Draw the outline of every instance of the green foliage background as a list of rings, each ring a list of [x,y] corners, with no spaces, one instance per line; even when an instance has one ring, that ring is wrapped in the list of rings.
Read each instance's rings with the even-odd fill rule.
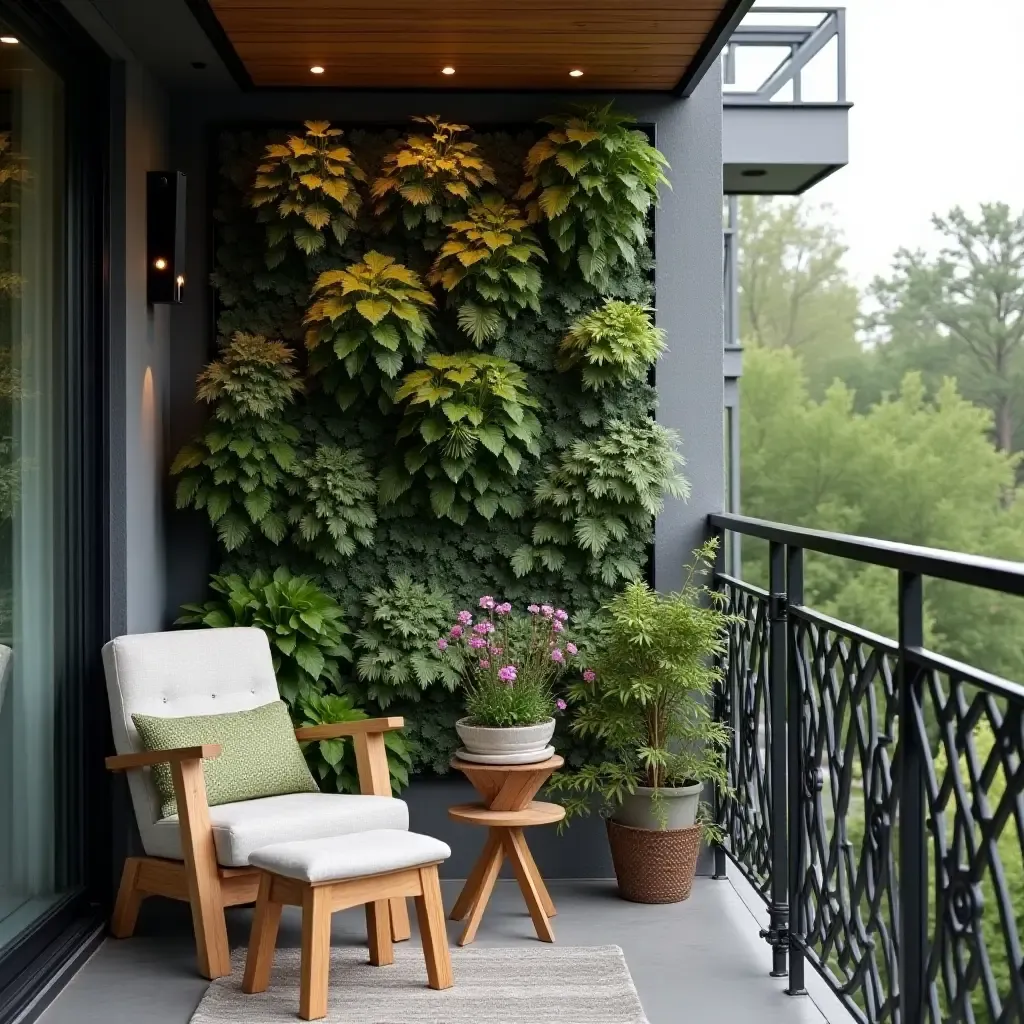
[[[448,354],[478,351],[515,362],[523,370],[541,428],[535,457],[523,458],[518,474],[509,477],[513,501],[503,501],[489,520],[472,510],[463,524],[438,515],[422,478],[389,504],[378,500],[372,544],[360,544],[346,557],[329,559],[291,534],[277,544],[255,529],[235,551],[223,550],[222,572],[249,573],[259,568],[280,566],[312,578],[341,604],[352,630],[359,628],[367,596],[401,578],[444,592],[458,610],[487,592],[515,602],[546,601],[577,613],[592,613],[612,596],[618,582],[582,558],[537,558],[529,568],[511,563],[514,552],[531,543],[537,517],[531,500],[545,470],[574,442],[622,421],[642,427],[653,413],[656,394],[645,377],[612,381],[598,391],[584,389],[580,370],[555,367],[559,346],[574,319],[610,298],[650,305],[652,256],[649,244],[637,244],[632,264],[622,258],[599,285],[588,282],[578,260],[569,259],[542,230],[536,231],[545,255],[536,307],[522,309],[483,344],[475,346],[459,324],[457,300],[437,288],[427,351]],[[325,271],[343,269],[374,250],[396,259],[426,280],[437,253],[437,226],[414,218],[382,217],[369,199],[362,203],[348,232],[323,231],[324,245],[306,254],[300,245],[277,245],[268,261],[266,212],[253,209],[248,198],[265,147],[302,131],[297,125],[293,132],[228,130],[219,136],[215,190],[215,258],[212,279],[218,302],[218,346],[225,348],[236,331],[280,340],[292,348],[305,388],[282,416],[299,434],[298,451],[309,452],[322,445],[358,451],[373,477],[392,459],[403,409],[394,406],[395,387],[357,397],[345,410],[308,367],[303,321],[317,277]],[[424,686],[422,694],[397,693],[387,713],[405,713],[411,722],[416,766],[445,770],[461,701],[446,685]],[[546,129],[470,135],[498,179],[494,188],[510,202],[524,182],[524,157]],[[340,143],[351,148],[356,163],[373,177],[386,153],[402,135],[397,130],[346,132]],[[612,543],[621,547],[622,563],[644,570],[653,531],[653,514],[643,527]],[[343,666],[341,691],[373,714],[381,708],[379,687],[361,683],[353,667]],[[416,622],[394,632],[401,647],[403,633],[421,643]],[[402,367],[403,375],[423,364],[419,359]],[[411,649],[395,652],[395,658],[411,657]]]

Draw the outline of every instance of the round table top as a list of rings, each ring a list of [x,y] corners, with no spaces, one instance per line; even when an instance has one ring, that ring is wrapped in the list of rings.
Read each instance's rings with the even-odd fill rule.
[[[520,810],[490,810],[482,804],[463,804],[450,807],[448,813],[451,818],[471,824],[493,827],[522,827],[560,822],[565,816],[565,810],[562,806],[547,802],[533,801]]]
[[[465,761],[457,757],[452,758],[450,765],[453,769],[461,771],[466,770],[483,773],[535,772],[542,771],[554,772],[564,765],[564,758],[559,755],[554,755],[546,760],[529,764],[494,765]]]

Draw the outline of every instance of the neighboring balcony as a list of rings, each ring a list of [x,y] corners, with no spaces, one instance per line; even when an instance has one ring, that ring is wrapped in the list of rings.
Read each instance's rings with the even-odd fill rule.
[[[847,101],[845,9],[841,7],[794,8],[784,7],[755,7],[737,28],[722,55],[724,112],[723,133],[724,186],[726,194],[800,194],[848,162],[848,115],[851,104]]]
[[[735,617],[718,713],[733,731],[728,770],[733,793],[717,810],[728,839],[715,857],[718,874],[740,875],[760,895],[770,921],[765,936],[773,947],[775,972],[793,992],[824,982],[849,1019],[870,1024],[1007,1024],[1024,1020],[1024,687],[926,649],[923,595],[927,580],[944,580],[1002,594],[1024,595],[1024,564],[798,528],[730,515],[712,515],[710,525],[723,541],[716,583]],[[892,569],[899,611],[899,639],[883,637],[820,613],[804,604],[805,551]],[[754,544],[768,541],[767,588],[739,578],[728,568],[737,537],[744,536],[744,560],[764,571],[765,560],[750,558]]]

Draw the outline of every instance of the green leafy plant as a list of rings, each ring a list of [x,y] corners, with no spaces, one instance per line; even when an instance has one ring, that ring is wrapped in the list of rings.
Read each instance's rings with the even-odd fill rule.
[[[307,577],[294,575],[281,566],[272,574],[259,569],[247,579],[237,574],[211,576],[210,589],[219,596],[200,604],[185,604],[176,624],[218,628],[245,626],[262,629],[268,636],[280,693],[294,711],[298,700],[341,686],[338,661],[352,661],[352,652],[344,639],[351,634],[345,623],[343,610],[335,601]]]
[[[497,184],[494,172],[482,157],[476,143],[460,138],[469,131],[469,126],[444,122],[437,116],[413,117],[413,121],[428,126],[430,132],[414,132],[398,140],[383,159],[378,177],[371,183],[371,196],[376,200],[375,215],[385,219],[386,225],[396,202],[402,203],[402,219],[408,229],[417,229],[424,223],[438,225],[451,210],[461,210],[471,203],[477,190],[485,184]]]
[[[717,542],[709,541],[695,551],[682,591],[662,597],[641,580],[631,584],[607,605],[608,620],[600,636],[598,654],[584,680],[569,686],[569,699],[574,711],[570,732],[596,741],[608,750],[608,759],[553,778],[552,788],[567,794],[566,808],[569,815],[587,813],[593,796],[600,798],[603,812],[612,814],[624,796],[642,785],[656,789],[709,782],[724,792],[727,786],[725,753],[729,740],[728,727],[714,719],[712,695],[721,675],[716,659],[725,653],[730,616],[723,610],[723,596],[707,587],[703,581],[713,562]],[[706,839],[718,838],[718,828],[702,815]],[[655,811],[665,820],[656,795]]]
[[[556,367],[564,371],[580,365],[584,388],[596,390],[611,384],[646,378],[648,371],[665,349],[664,332],[654,326],[651,318],[652,308],[608,298],[603,305],[576,319],[561,342]]]
[[[292,365],[293,353],[284,343],[238,332],[222,350],[220,358],[206,367],[198,377],[197,399],[213,405],[213,417],[199,438],[181,450],[171,466],[171,475],[181,475],[176,494],[178,507],[205,508],[224,548],[231,552],[242,546],[255,530],[276,545],[286,536],[286,522],[280,503],[287,475],[293,470],[299,433],[284,417],[302,386],[297,371]]]
[[[530,149],[524,165],[528,176],[516,197],[530,200],[527,209],[530,222],[546,220],[564,269],[570,265],[574,255],[586,282],[604,289],[611,283],[613,270],[623,262],[633,267],[639,247],[646,244],[648,212],[657,199],[659,185],[669,183],[663,171],[668,163],[643,132],[630,127],[636,119],[613,111],[612,106],[583,110],[576,116],[554,116],[541,119],[554,127]]]
[[[410,576],[399,574],[392,579],[390,587],[377,587],[363,598],[363,625],[356,635],[355,646],[358,653],[356,664],[358,677],[366,686],[367,696],[385,709],[396,699],[418,700],[425,690],[439,685],[451,693],[457,688],[462,667],[460,658],[444,656],[436,641],[446,630],[454,614],[450,596],[437,588],[414,582]]]
[[[380,373],[389,380],[397,376],[406,358],[417,358],[422,354],[430,329],[427,313],[435,300],[414,271],[377,251],[369,251],[361,262],[352,264],[344,270],[331,270],[320,274],[314,287],[315,298],[305,316],[307,347],[312,351],[311,370],[324,375],[325,388],[333,393],[342,409],[348,408],[357,397],[359,380],[364,393],[371,394],[380,386]],[[367,364],[372,357],[378,372],[371,371]]]
[[[539,517],[532,531],[532,544],[521,545],[512,556],[512,568],[518,576],[526,575],[538,562],[550,569],[560,569],[565,563],[567,550],[585,558],[584,573],[599,577],[609,585],[639,577],[655,517],[662,511],[664,496],[686,497],[689,488],[678,471],[684,461],[677,451],[678,435],[648,418],[638,422],[613,421],[604,433],[592,439],[578,439],[549,466],[534,492],[534,503]]]
[[[297,460],[285,486],[292,497],[285,516],[295,529],[297,546],[309,551],[323,564],[334,565],[355,552],[357,545],[370,546],[374,542],[376,481],[359,448],[340,448],[333,444],[320,444],[308,457]]]
[[[360,789],[354,745],[348,737],[309,742],[305,746],[305,754],[311,770],[319,782],[321,789],[345,793],[359,793]],[[371,716],[355,706],[351,698],[335,694],[313,693],[299,699],[294,717],[298,726],[309,726],[364,721]],[[412,762],[408,744],[400,731],[389,731],[383,734],[387,757],[392,791],[396,796],[408,785],[409,773]]]
[[[522,513],[523,504],[512,485],[526,455],[538,456],[539,421],[532,411],[539,403],[528,393],[525,374],[512,362],[484,354],[428,355],[425,368],[408,373],[394,397],[407,406],[397,437],[410,440],[402,462],[385,466],[380,477],[380,501],[388,503],[409,489],[416,474],[427,477],[433,513],[464,524],[472,507],[488,521],[501,508],[514,517]]]
[[[267,146],[253,185],[249,203],[260,210],[260,220],[267,225],[267,266],[272,269],[285,259],[285,241],[290,238],[303,253],[311,256],[326,247],[325,229],[329,228],[339,243],[343,243],[352,227],[362,201],[356,183],[366,181],[366,175],[357,164],[350,149],[339,142],[343,131],[331,127],[328,121],[306,121],[304,136],[291,135],[284,144],[274,143]]]
[[[497,194],[490,194],[469,208],[465,217],[449,223],[449,233],[427,278],[430,284],[439,284],[457,300],[459,325],[479,347],[486,339],[502,335],[507,320],[512,319],[523,309],[530,308],[539,313],[540,271],[533,261],[546,258],[520,210]]]

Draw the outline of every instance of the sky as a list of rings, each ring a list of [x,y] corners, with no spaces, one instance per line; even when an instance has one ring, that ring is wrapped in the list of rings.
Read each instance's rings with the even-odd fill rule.
[[[847,96],[854,105],[850,113],[850,163],[807,193],[808,201],[831,204],[849,248],[847,264],[856,282],[864,287],[876,273],[884,273],[898,247],[935,249],[930,216],[959,204],[969,209],[984,201],[1005,201],[1018,211],[1024,210],[1024,0],[847,0]],[[779,6],[814,7],[803,0],[780,0]],[[820,73],[833,81],[834,64]]]

